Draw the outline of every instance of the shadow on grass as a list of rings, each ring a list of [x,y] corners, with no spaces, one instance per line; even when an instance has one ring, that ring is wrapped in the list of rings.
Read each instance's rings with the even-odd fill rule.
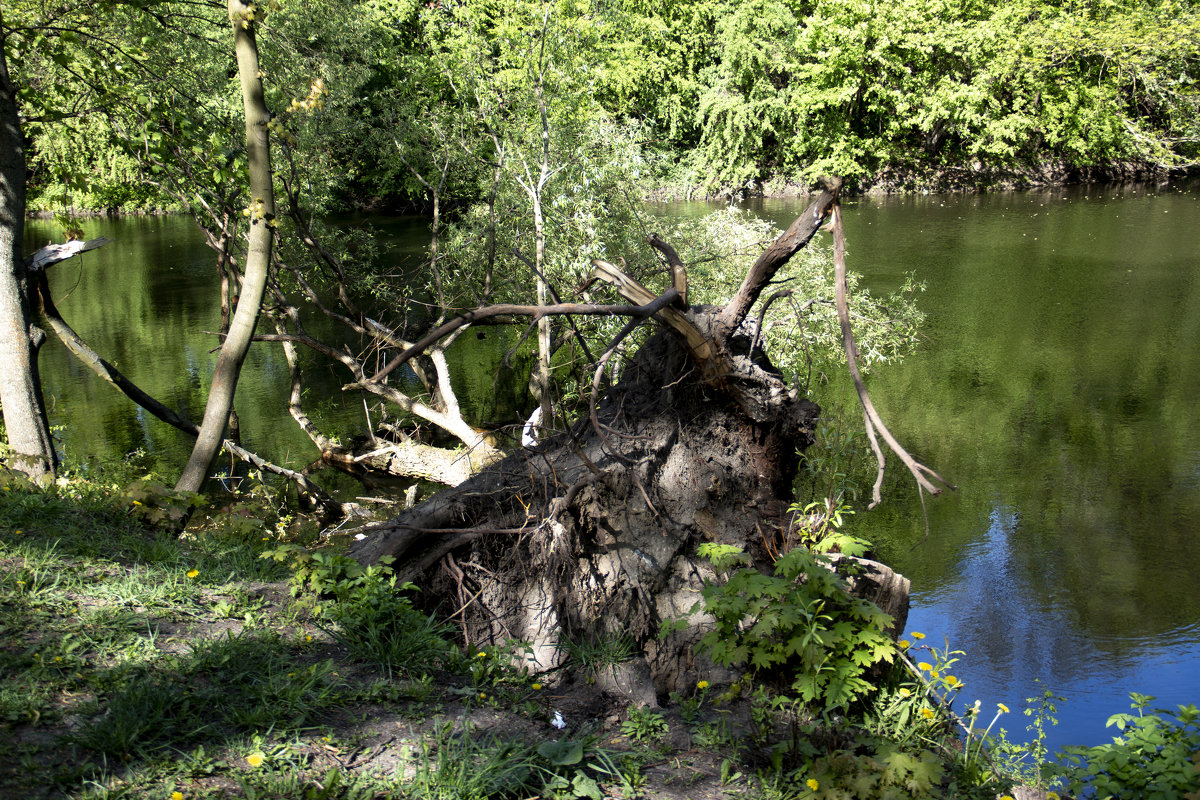
[[[276,581],[288,576],[286,565],[258,557],[268,544],[258,532],[207,530],[184,537],[134,521],[103,486],[69,485],[46,489],[6,482],[0,469],[0,733],[11,745],[0,749],[0,796],[46,796],[48,783],[65,786],[114,762],[131,767],[189,747],[233,742],[254,734],[292,732],[313,724],[318,714],[335,703],[342,690],[331,661],[317,662],[272,630],[252,629],[214,639],[197,633],[185,652],[167,652],[156,640],[164,620],[210,621],[209,631],[227,628],[208,590],[230,583]]]
[[[331,660],[304,664],[277,633],[245,630],[239,634],[196,643],[189,653],[161,658],[153,665],[122,676],[119,671],[98,678],[97,684],[112,680],[112,690],[97,700],[103,712],[65,737],[68,742],[120,761],[149,757],[164,750],[180,750],[198,745],[219,744],[269,730],[281,735],[313,726],[321,713],[338,703],[342,685]]]

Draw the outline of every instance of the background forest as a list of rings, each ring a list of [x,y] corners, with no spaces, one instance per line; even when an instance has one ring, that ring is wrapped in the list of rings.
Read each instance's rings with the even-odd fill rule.
[[[1171,170],[1195,162],[1197,151],[1197,11],[1187,2],[908,0],[901,2],[693,0],[537,3],[520,0],[465,2],[271,0],[258,6],[269,107],[295,139],[289,151],[314,206],[328,210],[429,203],[429,186],[413,172],[437,174],[442,196],[461,204],[489,196],[492,170],[479,151],[503,127],[536,127],[535,82],[542,85],[556,150],[592,166],[632,163],[641,191],[668,194],[777,191],[824,174],[843,174],[857,190],[1038,182]],[[6,14],[10,62],[21,96],[29,145],[31,207],[132,208],[184,206],[242,175],[227,127],[235,125],[240,111],[227,43],[225,5],[200,2],[18,2]]]

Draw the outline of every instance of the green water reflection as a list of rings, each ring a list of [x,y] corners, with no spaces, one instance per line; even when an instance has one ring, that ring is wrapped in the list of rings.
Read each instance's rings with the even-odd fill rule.
[[[110,236],[112,244],[51,268],[51,284],[61,312],[84,340],[140,387],[194,421],[201,419],[218,343],[219,297],[214,260],[194,222],[181,217],[136,218],[87,220],[83,224],[86,237]],[[192,440],[133,405],[71,356],[52,336],[41,354],[42,375],[51,417],[63,456],[74,466],[139,450],[146,451],[168,476],[176,472],[186,460]],[[291,378],[280,346],[260,343],[252,347],[238,387],[237,404],[244,443],[267,458],[296,467],[311,462],[319,453],[285,411]],[[524,380],[494,383],[490,377],[513,333],[502,328],[464,336],[452,347],[454,385],[465,387],[464,412],[478,422],[511,416],[526,392]],[[367,433],[362,398],[340,390],[349,377],[343,368],[302,350],[306,410],[327,433],[345,437]],[[385,255],[399,271],[409,267],[424,241],[424,222],[409,218],[369,221],[385,242]],[[27,249],[61,237],[53,222],[28,222]],[[318,319],[307,324],[310,331],[358,351],[360,342],[338,336]],[[406,390],[417,390],[412,371],[399,377]]]
[[[1137,188],[858,202],[846,208],[850,266],[865,273],[867,286],[892,289],[910,269],[929,285],[920,302],[929,317],[926,344],[900,366],[883,368],[870,382],[873,398],[899,438],[920,458],[960,485],[959,492],[930,502],[931,537],[914,550],[925,531],[912,484],[894,467],[883,507],[856,520],[881,547],[883,557],[914,580],[915,624],[967,651],[974,665],[971,699],[985,689],[1010,704],[1036,692],[1034,677],[1070,695],[1060,739],[1104,741],[1104,717],[1126,708],[1126,691],[1156,694],[1165,702],[1195,702],[1200,692],[1200,580],[1200,422],[1193,410],[1200,383],[1200,263],[1200,195],[1183,187]],[[845,385],[827,389],[827,399],[850,403]],[[768,204],[764,212],[783,219],[795,210]]]

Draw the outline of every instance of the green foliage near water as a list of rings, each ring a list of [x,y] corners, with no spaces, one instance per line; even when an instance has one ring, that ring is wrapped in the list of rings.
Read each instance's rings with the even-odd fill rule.
[[[465,4],[372,0],[276,0],[255,11],[282,174],[297,166],[313,207],[329,210],[379,201],[427,200],[427,188],[414,173],[437,169],[447,199],[465,205],[489,197],[491,175],[541,146],[534,89],[540,85],[553,120],[553,146],[576,163],[607,168],[606,148],[626,138],[640,154],[642,187],[750,191],[836,172],[860,186],[979,182],[1007,175],[1050,179],[1131,169],[1179,167],[1196,162],[1199,21],[1194,5],[1177,0],[983,3],[972,0],[906,0],[900,3],[818,0],[676,0],[670,3],[504,0]],[[141,8],[95,0],[55,11],[36,3],[18,3],[5,17],[9,63],[15,67],[30,136],[31,200],[41,206],[113,207],[188,206],[215,187],[235,188],[241,172],[236,92],[227,72],[231,57],[225,8],[163,1]],[[512,145],[506,166],[487,152],[494,136]],[[312,88],[319,79],[324,92],[312,106]]]
[[[1107,727],[1115,727],[1120,733],[1111,743],[1092,747],[1070,746],[1064,749],[1063,765],[1051,772],[1065,779],[1067,789],[1073,794],[1128,800],[1136,798],[1187,798],[1200,793],[1200,710],[1194,705],[1179,706],[1175,711],[1164,709],[1147,710],[1154,697],[1133,693],[1131,707],[1136,713],[1114,714],[1106,723]]]
[[[895,648],[885,632],[892,619],[871,602],[850,597],[840,577],[806,548],[796,547],[777,559],[773,576],[747,567],[732,573],[726,582],[704,589],[704,610],[715,619],[715,628],[703,638],[702,645],[717,664],[744,667],[795,692],[801,700],[830,710],[844,708],[873,689],[867,673],[878,664],[893,662]],[[731,554],[721,554],[715,562],[721,569],[736,563]]]

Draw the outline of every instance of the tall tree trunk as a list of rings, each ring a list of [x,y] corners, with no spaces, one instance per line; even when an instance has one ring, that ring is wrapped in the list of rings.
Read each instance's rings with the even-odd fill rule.
[[[25,171],[22,140],[15,94],[3,50],[3,22],[0,18],[0,258],[5,264],[0,270],[0,401],[12,456],[11,465],[36,479],[54,473],[57,461],[48,427],[37,366],[38,350],[46,335],[31,323],[27,275],[22,254],[25,206]]]
[[[274,233],[271,225],[275,215],[268,128],[269,114],[266,106],[259,66],[252,7],[237,0],[228,0],[228,9],[234,32],[234,40],[244,107],[250,187],[250,227],[245,271],[236,309],[217,361],[200,432],[190,458],[176,486],[179,491],[198,491],[211,471],[224,438],[232,407],[239,374],[254,333],[267,280]]]

